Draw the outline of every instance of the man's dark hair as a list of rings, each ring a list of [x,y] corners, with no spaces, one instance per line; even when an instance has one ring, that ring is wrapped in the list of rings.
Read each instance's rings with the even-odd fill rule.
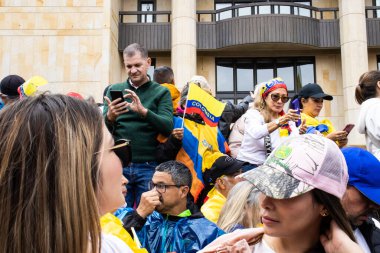
[[[184,164],[177,161],[168,161],[163,163],[162,163],[156,167],[155,171],[158,172],[164,172],[170,174],[175,185],[180,186],[180,185],[187,186],[191,189],[192,181],[192,176],[190,171]]]
[[[170,67],[166,66],[161,66],[159,67],[158,67],[154,70],[153,79],[156,82],[160,84],[166,83],[173,84],[174,82],[174,75],[173,71]]]
[[[124,49],[123,54],[124,55],[128,57],[133,57],[138,51],[143,59],[148,57],[148,53],[147,49],[140,45],[141,44],[134,43],[129,45]]]

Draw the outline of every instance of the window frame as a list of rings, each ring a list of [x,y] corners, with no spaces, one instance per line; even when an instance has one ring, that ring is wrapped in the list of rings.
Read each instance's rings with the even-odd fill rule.
[[[232,100],[236,103],[243,98],[248,95],[250,91],[254,92],[253,91],[255,87],[258,83],[257,78],[257,68],[258,62],[262,61],[266,61],[271,62],[274,74],[273,77],[276,77],[278,72],[278,66],[282,63],[289,62],[293,68],[293,72],[294,90],[289,91],[289,96],[292,97],[297,93],[298,93],[301,88],[297,82],[297,67],[303,63],[312,64],[313,66],[313,83],[316,79],[316,65],[315,56],[303,56],[301,57],[253,57],[249,58],[245,57],[215,57],[215,89],[217,98],[223,100]],[[243,62],[245,63],[248,61],[252,62],[253,69],[253,85],[252,90],[248,91],[239,91],[237,85],[237,68],[238,64]],[[232,91],[218,91],[218,73],[217,69],[219,65],[217,63],[224,63],[232,65],[233,71],[232,70],[233,76],[233,87]]]
[[[150,11],[156,11],[157,6],[156,5],[156,0],[138,0],[138,11],[142,12],[142,5],[145,4],[153,4],[153,10]],[[147,16],[147,14],[142,14],[142,15],[138,15],[138,23],[142,23],[142,16]],[[152,22],[146,22],[146,18],[144,23],[156,23],[156,16],[154,15],[152,15]],[[148,15],[150,15],[149,13]]]

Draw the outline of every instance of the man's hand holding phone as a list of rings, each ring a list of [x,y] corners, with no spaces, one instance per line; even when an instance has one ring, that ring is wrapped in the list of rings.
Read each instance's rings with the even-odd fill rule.
[[[107,118],[110,122],[114,122],[118,116],[129,111],[128,106],[126,101],[124,101],[124,96],[121,90],[110,90],[112,101],[106,96],[105,95],[104,99],[108,105]]]

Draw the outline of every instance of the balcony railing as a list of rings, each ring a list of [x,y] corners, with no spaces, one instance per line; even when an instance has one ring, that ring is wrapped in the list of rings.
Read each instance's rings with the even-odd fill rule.
[[[120,11],[119,14],[119,22],[122,23],[153,23],[160,22],[169,23],[171,20],[171,11]]]
[[[369,18],[380,18],[380,6],[366,6],[365,9],[366,18],[368,19]]]
[[[258,15],[275,15],[279,14],[288,15],[302,16],[307,17],[318,19],[337,19],[338,15],[338,8],[319,8],[311,6],[301,4],[280,2],[261,2],[259,3],[240,4],[228,7],[217,10],[201,11],[197,11],[197,16],[198,22],[205,22],[209,21],[213,22],[233,18],[245,16]]]
[[[246,44],[267,43],[286,43],[311,46],[318,48],[333,48],[338,49],[340,45],[339,22],[338,18],[339,14],[338,8],[319,8],[295,3],[277,2],[262,2],[237,5],[217,10],[196,11],[197,25],[197,50],[210,50]],[[141,43],[153,51],[171,51],[171,11],[119,11],[119,50],[121,51],[129,44],[135,42]],[[369,47],[380,47],[380,7],[367,6],[365,10],[367,21],[367,38]]]

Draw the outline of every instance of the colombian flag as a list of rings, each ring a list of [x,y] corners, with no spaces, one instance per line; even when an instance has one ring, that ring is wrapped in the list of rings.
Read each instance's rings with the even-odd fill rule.
[[[191,83],[189,89],[186,106],[185,112],[188,114],[195,113],[199,114],[202,117],[206,124],[213,127],[218,125],[218,122],[223,111],[225,107],[225,104],[217,100],[195,84]]]
[[[196,202],[200,193],[204,187],[203,177],[203,173],[206,169],[210,169],[215,160],[221,156],[230,152],[228,145],[223,136],[217,127],[212,127],[206,124],[201,124],[185,118],[184,127],[184,136],[182,142],[182,147],[177,155],[176,160],[185,164],[190,170],[193,178],[191,192]],[[183,123],[183,117],[174,117],[174,128],[181,128]]]

